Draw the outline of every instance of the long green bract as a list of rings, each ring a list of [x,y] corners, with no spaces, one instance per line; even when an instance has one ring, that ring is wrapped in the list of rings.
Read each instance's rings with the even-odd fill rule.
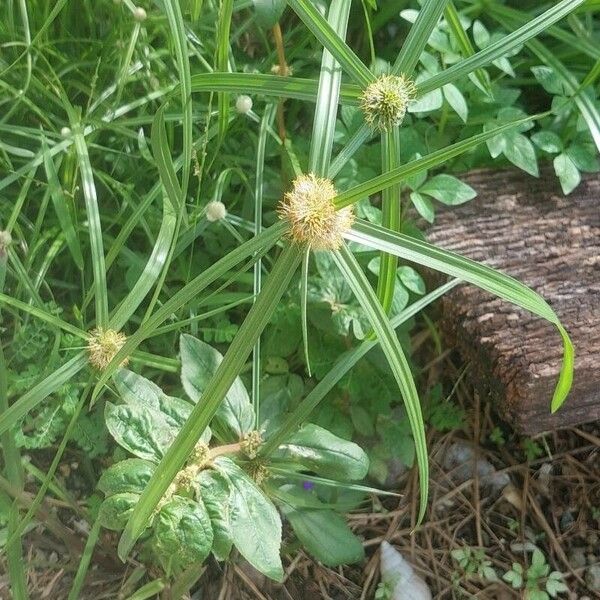
[[[193,450],[201,435],[210,422],[223,399],[241,370],[252,350],[258,337],[270,320],[300,261],[302,249],[295,245],[289,245],[281,254],[266,281],[259,296],[249,312],[223,359],[204,391],[201,402],[196,405],[186,422],[164,456],[141,496],[119,542],[118,552],[121,559],[125,559],[135,542],[145,529],[147,521],[170,484]]]
[[[501,272],[467,258],[406,235],[393,232],[364,221],[357,221],[352,229],[346,235],[347,239],[357,242],[378,250],[387,252],[409,261],[426,266],[464,280],[490,292],[543,318],[555,325],[562,339],[563,347],[563,359],[559,377],[552,400],[551,409],[553,413],[562,405],[567,396],[572,384],[574,360],[574,349],[568,334],[552,309],[540,295],[519,281]]]

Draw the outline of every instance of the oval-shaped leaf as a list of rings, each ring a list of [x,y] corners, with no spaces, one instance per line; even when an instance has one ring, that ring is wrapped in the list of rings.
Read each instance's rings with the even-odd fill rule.
[[[233,542],[240,553],[249,563],[262,573],[274,580],[279,581],[283,580],[283,569],[280,556],[281,534],[281,521],[276,508],[272,503],[240,467],[228,459],[221,457],[214,462],[217,469],[228,478],[232,490],[231,505],[231,518],[230,523]]]
[[[201,496],[210,518],[214,537],[212,551],[216,559],[222,561],[227,559],[231,551],[233,544],[230,526],[231,500],[231,491],[228,480],[215,470],[205,470],[200,473],[198,478]]]
[[[223,357],[218,351],[202,341],[190,335],[184,334],[180,337],[181,378],[184,389],[188,396],[195,402],[199,401],[206,387],[222,361]],[[240,378],[237,377],[219,407],[212,422],[213,428],[219,437],[223,439],[240,438],[254,426],[255,418],[254,411],[245,387]]]
[[[107,496],[128,492],[140,494],[145,487],[155,469],[155,464],[145,460],[137,458],[130,458],[114,464],[103,472],[96,487]]]
[[[369,467],[369,461],[365,452],[356,444],[338,437],[322,427],[310,423],[304,425],[273,453],[273,459],[290,463],[295,463],[303,469],[315,472],[320,475],[342,481],[362,480],[366,475]]]
[[[267,29],[273,27],[279,20],[286,6],[286,0],[253,0],[253,2],[256,14],[256,20],[259,26]]]
[[[139,498],[139,494],[131,493],[119,493],[106,498],[101,505],[99,510],[98,519],[103,527],[110,530],[119,531],[123,529],[132,513],[135,506]]]
[[[200,563],[205,560],[211,549],[213,541],[213,532],[209,515],[203,502],[179,496],[175,496],[162,507],[155,520],[153,546],[167,573],[182,570],[194,563]]]
[[[325,565],[330,567],[361,562],[365,556],[362,544],[352,532],[342,516],[330,510],[295,509],[288,506],[284,513],[301,543],[312,556]]]
[[[107,402],[105,408],[105,417],[107,428],[115,440],[125,449],[139,457],[156,463],[163,457],[164,453],[178,433],[179,429],[169,425],[158,411],[153,411],[144,406],[128,405],[117,405]]]

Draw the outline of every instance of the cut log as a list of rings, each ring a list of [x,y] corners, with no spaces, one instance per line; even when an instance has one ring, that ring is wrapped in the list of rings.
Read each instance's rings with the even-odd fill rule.
[[[432,243],[504,271],[530,286],[545,298],[559,316],[572,338],[576,354],[574,384],[565,405],[554,415],[550,415],[550,402],[559,371],[562,352],[561,340],[554,327],[541,319],[470,285],[459,286],[442,300],[443,329],[468,364],[468,377],[478,390],[493,401],[499,413],[521,432],[531,434],[600,419],[600,178],[597,174],[586,178],[570,196],[563,196],[553,175],[546,170],[538,180],[514,170],[483,170],[470,173],[462,178],[478,192],[478,197],[469,204],[440,211],[426,236]]]

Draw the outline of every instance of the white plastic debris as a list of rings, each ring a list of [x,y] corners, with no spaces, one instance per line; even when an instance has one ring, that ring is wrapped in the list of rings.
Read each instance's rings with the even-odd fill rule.
[[[415,573],[413,568],[396,549],[384,540],[381,545],[381,582],[388,586],[391,591],[390,600],[432,600],[432,595],[427,583]]]

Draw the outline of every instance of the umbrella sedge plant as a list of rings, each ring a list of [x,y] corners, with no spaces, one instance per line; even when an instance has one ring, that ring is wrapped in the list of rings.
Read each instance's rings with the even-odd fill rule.
[[[451,0],[425,0],[395,61],[382,72],[363,63],[345,41],[352,1],[332,0],[325,15],[309,0],[268,3],[271,10],[256,2],[257,16],[275,27],[284,9],[292,12],[323,48],[319,79],[295,78],[282,63],[277,74],[237,73],[230,58],[232,14],[241,8],[231,0],[218,2],[213,66],[206,73],[191,74],[188,31],[178,1],[161,2],[178,71],[177,83],[138,101],[163,103],[153,115],[150,144],[141,145],[156,167],[156,182],[105,252],[107,236],[97,191],[98,179],[90,160],[88,139],[96,129],[120,120],[132,107],[113,110],[87,123],[49,65],[44,85],[28,78],[27,85],[40,87],[69,118],[60,138],[46,134],[37,153],[20,153],[30,161],[0,181],[1,190],[25,175],[26,182],[0,238],[0,282],[4,282],[7,263],[17,275],[24,272],[10,241],[34,173],[40,167],[48,183],[48,199],[56,210],[66,249],[80,269],[85,262],[78,230],[59,183],[55,158],[67,150],[72,175],[79,177],[85,208],[93,282],[82,303],[93,307],[94,318],[74,325],[48,309],[39,296],[39,286],[25,275],[20,285],[30,293],[30,302],[2,292],[0,307],[45,323],[80,341],[80,350],[9,405],[0,385],[0,431],[6,456],[15,456],[14,427],[65,383],[78,378],[85,383],[78,408],[36,497],[23,518],[11,517],[7,547],[11,577],[23,598],[23,573],[18,564],[20,539],[48,488],[84,401],[104,399],[106,426],[117,443],[132,456],[104,471],[97,486],[106,496],[75,579],[72,597],[77,597],[100,525],[122,531],[117,554],[126,561],[138,541],[144,558],[159,563],[169,578],[203,562],[211,552],[219,560],[227,560],[234,546],[253,566],[276,581],[284,576],[280,555],[282,512],[308,551],[328,565],[360,561],[364,550],[334,508],[313,495],[301,496],[290,482],[376,492],[361,483],[368,470],[368,457],[357,445],[309,422],[311,412],[362,356],[379,344],[401,395],[414,440],[420,488],[419,525],[426,516],[429,477],[425,425],[412,369],[395,329],[455,285],[466,281],[553,323],[563,342],[563,362],[549,409],[556,412],[567,398],[573,373],[574,349],[557,315],[536,292],[507,275],[402,232],[401,183],[429,169],[435,169],[489,141],[548,115],[542,114],[511,120],[404,163],[400,159],[406,113],[420,98],[471,75],[483,89],[487,87],[484,68],[527,43],[578,8],[585,0],[562,0],[515,27],[512,32],[475,53],[469,43]],[[302,332],[307,348],[307,280],[312,258],[325,255],[346,282],[369,324],[370,331],[360,344],[332,361],[331,370],[276,427],[265,432],[259,413],[260,338],[292,282],[299,282]],[[161,294],[172,261],[203,231],[190,224],[188,193],[193,172],[195,103],[208,98],[208,118],[203,144],[223,148],[231,121],[232,95],[242,97],[239,110],[259,124],[254,187],[246,185],[255,207],[250,239],[239,238],[235,248],[163,298]],[[143,351],[144,343],[167,330],[183,326],[171,319],[203,294],[208,299],[250,271],[254,269],[251,307],[223,355],[195,335],[180,335],[180,362]],[[161,225],[151,252],[128,294],[116,302],[108,292],[106,276],[129,234],[153,202],[161,205]],[[452,280],[395,315],[392,309],[400,259],[445,273]],[[433,30],[444,16],[464,48],[463,57],[445,70],[416,79],[415,70]],[[294,176],[277,207],[277,223],[262,227],[266,139],[275,141]],[[284,129],[274,132],[275,117],[281,126],[282,102],[315,104],[307,161],[299,161]],[[377,135],[381,141],[380,174],[348,188],[338,184],[337,176],[356,152]],[[172,397],[132,369],[139,364],[160,365],[166,370],[179,371],[187,400]],[[338,156],[332,156],[338,107],[351,106],[362,113],[362,122]],[[205,203],[200,224],[237,222],[220,199],[229,173],[223,172],[214,199]],[[376,287],[372,285],[357,257],[364,247],[381,255]],[[380,195],[381,224],[361,219],[358,202]],[[126,1],[135,21],[130,47],[134,47],[149,15]],[[174,160],[171,123],[181,123],[181,155]],[[132,59],[130,53],[116,84],[106,93],[120,95]],[[254,388],[248,392],[240,377],[251,358]],[[314,537],[320,528],[336,540],[337,551]],[[267,98],[262,116],[253,111],[252,96]],[[44,29],[56,18],[64,4],[59,2],[46,18]],[[23,488],[21,472],[8,473],[14,485]],[[23,137],[39,135],[24,128]]]

